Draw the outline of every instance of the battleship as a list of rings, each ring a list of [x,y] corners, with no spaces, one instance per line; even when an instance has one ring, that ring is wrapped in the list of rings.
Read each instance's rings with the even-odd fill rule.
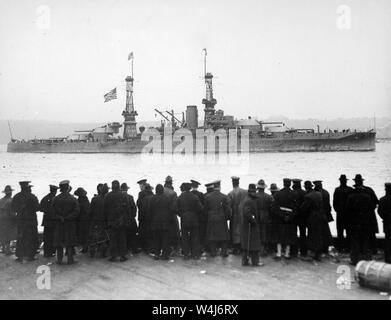
[[[185,151],[180,147],[184,137],[183,132],[190,132],[193,138],[193,152],[206,152],[211,149],[220,152],[307,152],[375,151],[376,133],[374,129],[364,132],[350,129],[338,130],[320,130],[319,126],[315,128],[289,128],[282,122],[271,122],[259,121],[253,117],[237,120],[233,116],[224,114],[224,110],[216,109],[217,100],[213,96],[213,74],[207,71],[207,51],[203,48],[204,60],[204,80],[206,92],[202,100],[204,114],[202,126],[199,126],[198,107],[194,105],[187,106],[180,119],[173,110],[167,111],[155,110],[162,118],[160,126],[146,128],[137,124],[136,118],[138,114],[135,108],[133,98],[134,89],[133,60],[132,56],[131,76],[125,77],[126,87],[126,104],[122,114],[124,123],[112,122],[88,131],[77,131],[66,137],[55,137],[43,139],[19,140],[11,137],[11,141],[7,144],[7,152],[18,153],[124,153],[165,152]],[[167,131],[170,136],[181,137],[173,140],[168,148],[164,136]],[[149,147],[156,134],[160,135],[158,142],[158,148]],[[226,133],[227,139],[221,139],[221,132]],[[232,140],[237,148],[230,148]],[[203,134],[200,139],[199,132]]]

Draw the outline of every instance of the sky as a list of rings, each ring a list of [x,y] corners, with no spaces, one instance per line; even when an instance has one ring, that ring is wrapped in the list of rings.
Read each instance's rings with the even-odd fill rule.
[[[272,0],[195,0],[82,0],[45,0],[0,0],[0,119],[54,120],[68,122],[99,122],[122,121],[121,113],[125,106],[125,77],[130,74],[129,52],[134,52],[134,100],[139,121],[158,120],[153,109],[184,111],[187,105],[197,105],[202,115],[205,87],[203,81],[203,47],[208,49],[208,70],[214,74],[214,92],[218,108],[239,119],[251,116],[261,119],[278,115],[298,119],[314,118],[325,119],[358,117],[391,116],[391,1],[387,0]],[[118,99],[104,104],[103,95],[117,86]]]

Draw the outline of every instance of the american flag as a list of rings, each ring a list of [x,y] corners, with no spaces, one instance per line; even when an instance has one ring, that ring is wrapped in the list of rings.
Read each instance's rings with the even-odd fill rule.
[[[107,102],[114,99],[117,99],[117,93],[116,88],[112,89],[111,91],[104,95],[104,97],[105,101],[103,102]]]

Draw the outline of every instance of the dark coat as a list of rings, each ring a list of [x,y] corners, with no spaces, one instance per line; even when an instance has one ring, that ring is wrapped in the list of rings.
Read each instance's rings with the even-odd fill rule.
[[[245,196],[247,197],[243,201],[243,205],[242,209],[243,214],[241,228],[241,246],[242,250],[255,251],[259,251],[261,248],[260,225],[260,221],[259,212],[257,208],[257,201],[256,197]]]
[[[52,215],[54,222],[54,234],[53,247],[68,247],[77,245],[77,219],[80,212],[79,204],[76,198],[68,192],[61,193],[53,199]]]
[[[291,245],[296,244],[297,238],[297,228],[295,222],[295,216],[297,212],[295,197],[293,191],[289,188],[284,188],[274,194],[274,200],[272,210],[272,217],[271,234],[270,241],[273,243],[279,243],[285,245]]]
[[[164,186],[164,192],[163,194],[168,198],[170,202],[171,214],[172,219],[170,231],[170,238],[177,244],[176,242],[180,239],[180,233],[179,222],[177,216],[178,213],[177,208],[177,193],[172,189],[173,188],[168,186]]]
[[[230,239],[228,227],[227,222],[231,217],[231,208],[229,204],[229,200],[227,196],[223,194],[219,191],[215,190],[205,195],[205,210],[207,213],[208,218],[207,227],[207,240],[212,241],[227,241]]]
[[[387,237],[391,237],[391,194],[388,194],[381,198],[379,203],[378,212],[379,216],[382,218],[384,231]]]
[[[327,218],[323,210],[323,201],[321,192],[315,191],[313,190],[305,194],[304,200],[299,210],[307,217],[306,224],[308,228],[307,245],[308,249],[313,251],[318,252],[327,246],[331,244],[332,238],[328,223]]]
[[[356,188],[353,193],[348,196],[347,202],[348,224],[351,231],[374,233],[378,233],[378,227],[376,218],[375,211],[377,204],[371,194],[367,189],[363,188]]]
[[[318,190],[318,189],[315,188],[314,190],[320,192],[322,195],[322,210],[323,210],[328,222],[330,222],[334,221],[334,219],[331,212],[332,210],[330,198],[330,195],[328,191],[324,189],[323,188]]]
[[[104,204],[104,200],[105,196],[103,195],[96,195],[92,198],[91,202],[90,211],[90,224],[91,228],[96,227],[103,229],[105,228],[105,221]]]
[[[38,225],[36,212],[39,211],[39,202],[36,196],[29,191],[22,191],[15,195],[11,203],[11,211],[16,212],[17,234],[17,238],[16,257],[32,257],[35,255],[38,248]]]
[[[137,208],[132,195],[125,193],[128,199],[129,204],[129,208],[128,215],[127,224],[128,232],[131,234],[136,234],[138,230],[136,219],[137,212]]]
[[[52,193],[48,193],[44,198],[43,197],[40,203],[40,211],[43,212],[43,217],[42,221],[41,226],[48,227],[50,227],[49,228],[54,226],[54,223],[51,216],[51,212],[52,202],[56,195]]]
[[[191,193],[195,194],[199,199],[203,208],[202,214],[200,216],[200,221],[202,222],[206,222],[207,220],[207,215],[204,209],[204,194],[201,192],[197,190],[192,190]]]
[[[270,195],[266,193],[257,192],[257,197],[257,201],[256,199],[259,219],[260,231],[260,238],[262,242],[269,242],[271,230],[271,212],[274,200],[274,198]]]
[[[141,190],[138,195],[138,198],[136,204],[139,211],[140,211],[141,206],[142,208],[142,203],[145,196],[149,195],[153,192],[145,190]]]
[[[150,219],[150,226],[152,231],[161,230],[165,232],[170,232],[172,229],[173,215],[172,202],[166,195],[162,194],[156,194],[151,197],[149,205]]]
[[[305,192],[302,188],[293,188],[292,192],[293,192],[297,208],[300,208],[303,202],[304,202]],[[306,221],[308,217],[302,212],[299,209],[295,217],[295,221],[297,225],[305,225]]]
[[[110,228],[117,228],[124,227],[127,225],[129,213],[131,209],[130,208],[130,203],[127,195],[122,192],[118,190],[119,191],[112,191],[105,195],[104,204],[104,209],[107,226]]]
[[[4,242],[2,241],[8,242],[16,239],[16,215],[11,209],[12,198],[3,197],[0,201],[0,242]]]
[[[247,197],[248,192],[240,187],[235,187],[228,195],[230,202],[232,214],[232,217],[230,221],[231,240],[233,244],[239,244],[241,241],[242,218],[242,208],[244,199]]]
[[[181,224],[182,228],[187,227],[199,226],[199,225],[203,211],[203,207],[200,201],[198,196],[190,192],[183,192],[178,198],[177,200],[178,214],[181,219]]]
[[[347,227],[347,212],[346,207],[348,196],[353,192],[353,188],[352,188],[348,186],[340,186],[335,189],[333,197],[333,207],[335,211],[337,214],[337,223],[343,227]]]
[[[79,195],[78,200],[80,211],[77,221],[77,228],[78,244],[82,246],[86,245],[88,243],[88,239],[90,227],[90,204],[89,200],[87,196],[80,196]]]

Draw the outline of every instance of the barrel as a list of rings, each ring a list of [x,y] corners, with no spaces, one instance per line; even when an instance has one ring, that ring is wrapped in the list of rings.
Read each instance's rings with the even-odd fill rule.
[[[391,292],[391,264],[373,261],[360,261],[356,267],[356,278],[361,286],[375,289],[388,292]]]

